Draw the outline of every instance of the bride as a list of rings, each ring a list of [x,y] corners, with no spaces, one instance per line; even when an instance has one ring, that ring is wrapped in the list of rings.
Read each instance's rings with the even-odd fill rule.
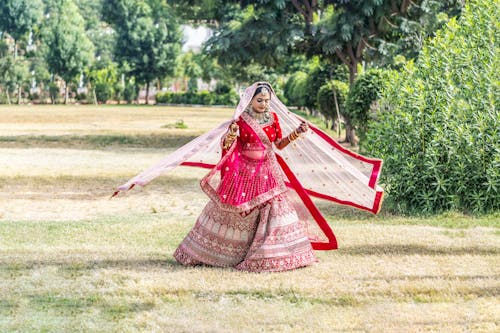
[[[251,272],[284,271],[309,265],[317,261],[313,249],[336,249],[337,244],[334,234],[310,197],[316,197],[377,213],[381,206],[383,190],[376,185],[381,167],[381,161],[364,157],[345,149],[320,130],[288,111],[275,95],[271,86],[265,82],[257,82],[246,89],[231,120],[185,145],[156,165],[145,171],[118,188],[118,192],[132,188],[135,184],[144,185],[162,173],[180,165],[208,168],[209,172],[201,181],[201,188],[210,198],[193,227],[174,253],[175,259],[183,265],[208,265],[233,268]]]

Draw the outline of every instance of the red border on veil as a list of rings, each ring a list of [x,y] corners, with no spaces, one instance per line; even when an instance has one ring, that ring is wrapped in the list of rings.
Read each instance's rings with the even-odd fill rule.
[[[335,148],[352,157],[359,160],[373,165],[373,168],[368,185],[370,187],[374,189],[378,179],[382,165],[382,160],[379,159],[369,158],[356,153],[343,147],[329,136],[325,133],[313,125],[308,123],[309,128],[313,130],[314,133],[318,134],[321,138],[327,142]],[[301,118],[297,117],[301,120]]]
[[[292,186],[291,186],[297,193],[303,202],[304,204],[315,220],[320,228],[328,239],[328,242],[311,242],[312,247],[316,250],[332,250],[338,248],[337,240],[333,232],[328,223],[319,210],[314,204],[306,191],[291,170],[282,157],[276,154],[277,160],[285,174],[290,181]]]

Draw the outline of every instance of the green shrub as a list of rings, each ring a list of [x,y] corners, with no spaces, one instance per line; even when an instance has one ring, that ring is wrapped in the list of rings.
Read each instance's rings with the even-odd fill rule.
[[[86,93],[80,93],[76,95],[76,100],[80,101],[81,102],[86,102],[88,97]]]
[[[320,88],[317,94],[317,104],[318,104],[320,113],[328,120],[332,122],[332,129],[334,125],[334,122],[338,119],[336,106],[335,103],[335,97],[336,99],[340,114],[343,114],[345,110],[345,103],[348,93],[349,87],[346,83],[336,80],[332,80],[327,83]]]
[[[60,93],[60,89],[58,85],[53,82],[52,81],[49,85],[49,93],[51,101],[54,105],[56,103],[58,98],[59,98]]]
[[[375,121],[371,122],[364,149],[373,155],[384,159],[382,178],[387,194],[386,202],[389,208],[406,213],[431,213],[449,210],[478,213],[500,210],[500,114],[497,107],[500,98],[499,55],[499,31],[500,13],[497,1],[471,0],[459,20],[451,20],[443,30],[437,33],[436,37],[426,43],[416,64],[408,63],[402,73],[391,75],[388,86],[380,103],[380,111]]]
[[[305,106],[311,110],[318,110],[319,108],[317,97],[318,92],[321,87],[325,84],[333,79],[341,81],[347,82],[347,74],[345,66],[334,65],[327,63],[320,63],[312,69],[308,74],[305,86],[304,92]]]
[[[228,92],[229,93],[219,95],[215,95],[214,101],[214,105],[222,105],[233,106],[237,105],[239,98],[237,93],[232,89]]]
[[[112,86],[110,84],[103,82],[99,82],[95,84],[95,89],[96,97],[98,102],[105,103],[112,98],[114,94],[114,90]]]
[[[227,94],[231,92],[232,90],[232,86],[227,83],[220,81],[218,82],[217,83],[214,92],[217,94]]]
[[[350,117],[352,125],[354,126],[362,143],[368,130],[367,126],[370,115],[370,111],[376,108],[377,101],[381,98],[383,89],[388,79],[389,72],[378,69],[371,69],[358,76],[349,91],[346,102],[345,109],[346,114]]]
[[[169,92],[158,93],[156,96],[157,103],[176,104],[183,104],[206,105],[235,105],[238,101],[238,97],[236,93],[231,89],[229,93],[223,94],[218,94],[214,92],[203,91],[194,93],[194,92],[177,93]]]
[[[287,104],[300,107],[304,107],[306,104],[306,94],[307,74],[303,72],[296,72],[289,78],[284,87],[284,95],[288,102]]]
[[[125,100],[126,100],[128,104],[132,103],[133,101],[137,99],[137,88],[134,83],[130,82],[127,82],[125,85],[123,92],[123,96]]]

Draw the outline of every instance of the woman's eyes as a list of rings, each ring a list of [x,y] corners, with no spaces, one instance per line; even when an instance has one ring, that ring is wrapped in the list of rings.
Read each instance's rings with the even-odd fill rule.
[[[264,102],[269,102],[269,100],[257,99],[257,102],[262,103],[260,102],[266,101]]]

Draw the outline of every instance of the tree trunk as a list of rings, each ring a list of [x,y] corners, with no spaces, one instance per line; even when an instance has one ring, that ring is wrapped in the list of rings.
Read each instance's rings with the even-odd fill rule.
[[[20,105],[21,103],[21,87],[19,84],[18,89],[18,95],[17,104]]]
[[[68,103],[68,85],[65,81],[65,91],[64,104],[67,105]]]
[[[337,132],[338,127],[338,123],[334,120],[332,118],[332,123],[330,127],[331,130],[335,132],[336,130]]]
[[[357,74],[357,69],[358,61],[355,59],[350,58],[351,61],[348,67],[349,67],[349,84],[351,87],[356,78]]]
[[[358,142],[357,138],[356,137],[354,127],[352,126],[350,117],[348,117],[344,115],[344,116],[346,135],[345,141],[350,143],[352,147],[353,146],[357,146]],[[357,66],[359,62],[355,57],[350,57],[351,63],[350,61],[349,68],[349,84],[351,88],[357,76]]]
[[[355,134],[355,131],[353,126],[352,126],[350,117],[348,117],[344,115],[345,126],[346,132],[346,137],[345,142],[349,142],[353,147],[358,145],[358,140]]]
[[[8,89],[5,90],[6,94],[8,105],[11,105],[11,101],[10,96]]]
[[[146,84],[146,95],[145,100],[146,98],[145,102],[147,106],[149,103],[149,91],[150,83],[149,80]]]
[[[94,104],[97,105],[98,103],[96,95],[95,87],[92,88],[93,98]]]

